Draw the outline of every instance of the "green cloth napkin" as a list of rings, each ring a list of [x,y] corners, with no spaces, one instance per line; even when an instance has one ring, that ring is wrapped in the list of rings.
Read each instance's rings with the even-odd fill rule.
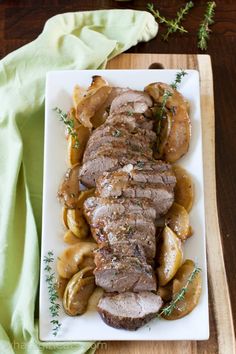
[[[45,78],[47,71],[57,69],[88,69],[105,68],[106,61],[141,41],[148,41],[157,34],[157,25],[152,15],[146,12],[127,10],[103,10],[101,11],[69,13],[58,15],[48,20],[43,31],[36,40],[10,54],[0,61],[0,226],[0,354],[21,353],[83,353],[90,349],[93,353],[92,342],[74,343],[43,343],[38,340],[37,311],[36,301],[39,277],[39,261],[41,230],[42,187],[43,165],[44,107],[44,96]]]

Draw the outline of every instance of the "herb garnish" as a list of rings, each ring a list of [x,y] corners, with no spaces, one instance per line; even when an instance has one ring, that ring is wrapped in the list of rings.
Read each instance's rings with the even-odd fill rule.
[[[163,95],[161,105],[159,109],[156,113],[156,118],[158,119],[156,131],[157,133],[157,147],[160,143],[160,136],[162,120],[165,119],[166,119],[166,105],[169,98],[170,97],[172,96],[172,92],[171,92],[167,89],[165,89]],[[188,73],[181,69],[180,72],[177,73],[174,82],[173,81],[170,85],[170,87],[177,91],[178,86],[181,82],[183,77]],[[173,111],[173,109],[169,109],[172,111]]]
[[[127,113],[128,116],[133,116],[134,112],[130,110],[128,110]]]
[[[167,31],[162,37],[164,41],[168,41],[169,35],[178,31],[181,33],[185,33],[189,32],[180,24],[185,18],[189,11],[194,5],[193,1],[188,1],[184,7],[180,8],[176,15],[176,19],[168,19],[160,14],[160,12],[156,9],[154,9],[153,3],[148,3],[147,8],[158,22],[168,27]],[[200,25],[198,32],[198,47],[202,50],[207,50],[207,42],[209,39],[209,35],[211,31],[209,28],[210,25],[214,23],[213,16],[214,18],[216,4],[215,1],[208,1],[207,5],[203,20]]]
[[[162,315],[166,316],[170,316],[173,311],[173,310],[177,308],[177,303],[185,298],[185,295],[188,290],[189,285],[190,285],[196,276],[197,274],[201,272],[201,268],[195,266],[188,279],[184,287],[181,288],[179,292],[175,294],[173,299],[168,305],[164,307],[158,315],[159,319]]]
[[[126,224],[124,225],[125,231],[128,235],[132,235],[134,232],[134,227],[130,225]]]
[[[173,89],[177,90],[178,86],[181,82],[182,80],[182,76],[183,78],[186,74],[187,76],[187,72],[181,69],[181,71],[176,74],[176,76],[175,81],[171,84],[170,85]]]
[[[169,97],[173,95],[172,94],[168,89],[165,89],[164,91],[162,100],[160,109],[158,112],[158,118],[161,119],[166,115],[164,115],[166,108],[166,104]],[[178,86],[181,82],[183,77],[188,73],[181,69],[181,71],[176,74],[176,77],[173,83],[170,84],[171,87],[175,90],[177,90]]]
[[[170,34],[178,31],[181,33],[185,33],[189,32],[179,23],[183,20],[184,17],[193,6],[192,0],[185,5],[185,7],[180,9],[177,13],[177,17],[173,20],[169,20],[167,19],[163,16],[161,16],[159,11],[154,9],[154,5],[151,3],[147,3],[147,8],[152,14],[159,22],[164,24],[168,27],[168,31],[167,32],[163,37],[164,40],[168,40],[168,38]]]
[[[211,31],[208,26],[214,23],[213,16],[214,18],[216,4],[215,1],[211,1],[207,3],[206,12],[205,10],[204,18],[200,25],[198,32],[198,48],[200,48],[202,50],[206,50],[207,48],[207,42],[209,39],[209,35]]]
[[[69,117],[67,113],[63,112],[60,108],[56,107],[53,109],[57,114],[58,112],[61,122],[62,120],[65,125],[67,130],[67,133],[73,137],[75,141],[73,148],[79,149],[79,144],[78,135],[75,128],[74,127],[74,120],[70,118]]]
[[[45,280],[47,284],[47,286],[49,297],[50,307],[49,305],[49,310],[51,314],[52,320],[49,322],[53,325],[52,332],[55,337],[56,336],[61,326],[61,324],[57,318],[59,317],[59,310],[60,306],[58,302],[57,301],[59,297],[56,289],[55,274],[53,271],[52,266],[53,261],[54,263],[54,255],[52,251],[48,251],[47,256],[44,256],[44,260],[43,261],[45,265],[44,270],[46,274]]]
[[[112,133],[112,136],[116,137],[120,137],[121,135],[121,131],[119,129],[115,129]]]
[[[138,169],[142,169],[145,165],[144,161],[137,161],[136,167],[138,167]]]
[[[172,27],[171,25],[165,35],[163,35],[163,39],[166,41],[168,41],[168,39],[169,35],[177,31],[176,26],[180,24],[184,19],[184,16],[188,14],[189,10],[194,6],[194,3],[191,1],[190,1],[186,3],[184,7],[180,8],[180,9],[177,13],[177,15],[175,19],[171,21],[172,23]],[[186,29],[185,32],[187,32]]]

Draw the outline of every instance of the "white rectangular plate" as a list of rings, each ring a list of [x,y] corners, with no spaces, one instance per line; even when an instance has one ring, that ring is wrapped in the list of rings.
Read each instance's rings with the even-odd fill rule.
[[[203,172],[202,151],[202,140],[200,106],[199,75],[197,71],[189,70],[183,79],[179,89],[190,103],[190,116],[192,124],[192,136],[189,152],[178,163],[189,171],[193,177],[195,188],[195,202],[190,214],[190,219],[194,234],[184,245],[184,257],[194,259],[202,269],[203,284],[202,293],[199,304],[188,316],[176,321],[168,321],[155,319],[136,331],[128,331],[115,329],[106,325],[95,311],[88,311],[83,316],[69,317],[60,308],[60,316],[61,328],[55,338],[52,333],[51,318],[49,310],[49,300],[45,277],[43,257],[52,249],[56,258],[67,246],[63,241],[64,230],[61,221],[61,206],[57,199],[57,190],[67,169],[67,145],[64,134],[64,127],[53,110],[56,106],[67,112],[72,105],[72,93],[74,86],[78,84],[86,88],[90,84],[92,75],[102,75],[112,86],[129,87],[133,89],[142,90],[149,83],[159,81],[170,83],[175,80],[176,70],[81,70],[77,71],[56,71],[48,73],[46,83],[45,126],[44,177],[43,206],[42,245],[41,278],[40,285],[40,339],[44,341],[70,341],[93,340],[198,340],[209,339],[208,300],[206,258]]]

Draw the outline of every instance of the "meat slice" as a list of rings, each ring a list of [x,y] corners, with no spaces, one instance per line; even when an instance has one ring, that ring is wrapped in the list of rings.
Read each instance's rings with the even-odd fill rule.
[[[146,149],[145,149],[141,146],[133,145],[129,142],[126,142],[122,143],[119,141],[113,142],[115,141],[113,141],[97,148],[97,150],[93,150],[90,154],[90,156],[91,160],[96,159],[97,156],[106,156],[110,157],[112,156],[117,158],[122,161],[123,158],[127,159],[126,155],[129,154],[130,158],[131,159],[137,161],[140,156],[145,157],[148,159],[152,157],[153,152],[151,148],[146,147]],[[88,161],[89,160],[89,156],[85,153],[83,160],[84,163]]]
[[[141,91],[139,91],[129,90],[125,92],[116,97],[112,102],[110,110],[110,114],[114,113],[114,112],[118,113],[125,112],[130,113],[128,112],[142,113],[146,112],[153,104],[151,97],[146,93]]]
[[[100,196],[105,198],[112,197],[139,198],[145,198],[150,199],[155,207],[158,216],[166,213],[173,203],[174,199],[174,192],[173,187],[164,183],[146,183],[133,181],[130,177],[129,173],[123,170],[117,171],[106,173],[98,179],[97,184],[97,189]]]
[[[153,152],[151,149],[155,142],[156,138],[156,134],[153,132],[148,130],[137,128],[131,132],[126,130],[122,127],[105,126],[104,129],[95,131],[92,135],[88,142],[83,159],[83,163],[90,159],[99,154],[100,150],[108,147],[121,148],[128,150],[137,151],[145,151],[145,153],[152,157]]]
[[[162,300],[160,296],[153,293],[144,291],[137,293],[127,292],[119,294],[105,294],[100,300],[97,307],[98,311],[104,322],[110,326],[117,328],[120,328],[128,330],[135,330],[142,326],[148,322],[152,319],[156,317],[162,305]]]
[[[122,137],[129,137],[132,133],[133,137],[137,137],[141,139],[145,138],[148,143],[150,142],[153,143],[156,141],[156,134],[154,131],[147,129],[135,126],[128,129],[127,128],[127,127],[120,124],[114,125],[116,126],[110,125],[104,124],[104,125],[94,131],[90,137],[89,141],[87,146],[90,146],[91,143],[105,136]]]
[[[96,265],[101,263],[105,261],[106,262],[111,260],[115,257],[119,257],[123,256],[139,258],[138,259],[143,262],[146,263],[146,259],[144,250],[142,246],[138,244],[131,243],[128,241],[124,243],[115,243],[112,245],[108,245],[102,246],[94,252],[95,254],[95,263]]]
[[[84,203],[84,211],[87,219],[92,227],[98,227],[102,225],[109,220],[113,220],[117,219],[122,218],[128,215],[143,215],[144,217],[153,221],[156,219],[156,211],[148,199],[142,198],[144,199],[134,198],[131,200],[124,198],[111,198],[89,197]]]
[[[136,182],[149,183],[160,183],[171,186],[173,189],[175,186],[176,182],[176,178],[173,170],[171,165],[169,164],[165,164],[164,169],[163,171],[163,162],[159,160],[160,161],[156,161],[156,165],[155,168],[145,165],[141,169],[136,166],[134,166],[131,164],[124,166],[122,170],[128,172],[129,174],[129,178],[134,181]]]
[[[145,151],[145,155],[152,157],[153,152],[151,148],[153,144],[147,141],[145,141],[145,137],[133,136],[134,135],[128,136],[124,136],[120,137],[107,135],[102,137],[98,140],[91,142],[87,147],[83,157],[83,162],[85,162],[96,157],[97,155],[101,154],[101,150],[104,151],[104,147],[110,149],[113,151],[116,149],[124,149],[117,152],[121,154],[123,150],[128,151],[126,150],[137,152],[141,151]]]
[[[151,115],[151,112],[148,107],[146,103],[141,101],[136,101],[138,102],[130,102],[119,107],[114,111],[117,114],[126,114],[132,116],[130,115],[139,114],[143,114],[148,117],[152,116]]]
[[[98,252],[95,256],[94,262],[95,260],[96,267],[94,270],[95,280],[96,284],[101,287],[108,292],[120,292],[132,291],[136,292],[141,291],[156,291],[156,277],[153,270],[152,266],[146,263],[145,258],[142,257],[128,256],[122,253],[121,254],[105,253]]]
[[[79,178],[80,182],[89,188],[97,186],[96,185],[96,181],[99,176],[105,171],[113,171],[120,167],[118,159],[114,157],[100,156],[92,160],[89,160],[82,165],[79,172]]]
[[[95,187],[97,178],[105,172],[109,171],[113,171],[118,169],[130,163],[134,165],[142,166],[149,162],[150,158],[142,154],[137,155],[127,151],[126,154],[121,155],[117,154],[115,156],[111,154],[111,151],[105,149],[104,154],[99,154],[96,158],[86,161],[81,167],[79,173],[79,178],[81,182],[86,186],[90,188],[91,187]]]
[[[145,139],[146,145],[152,143],[152,147],[156,139],[156,133],[154,133],[154,131],[147,129],[141,128],[134,126],[132,129],[125,126],[120,125],[122,124],[117,124],[116,126],[108,125],[104,125],[94,131],[94,132],[91,136],[86,147],[86,149],[96,142],[103,138],[109,136],[118,139],[126,138],[138,139],[143,142],[144,142]]]
[[[111,125],[109,126],[115,127],[118,125],[123,127],[127,129],[128,130],[132,130],[136,128],[146,129],[147,130],[151,130],[153,129],[154,121],[150,119],[147,119],[144,115],[140,114],[134,114],[136,113],[130,114],[125,113],[117,114],[119,113],[114,113],[108,117],[106,121],[106,125]]]
[[[142,171],[154,171],[163,172],[172,170],[172,168],[170,164],[166,162],[159,160],[150,159],[147,161],[137,161],[136,163],[132,164],[134,166],[131,166],[132,168],[129,167],[129,170],[133,170],[132,169]]]
[[[94,238],[98,244],[104,244],[112,246],[119,243],[123,244],[128,242],[141,245],[143,248],[149,264],[155,256],[156,250],[156,228],[154,222],[146,218],[142,215],[136,215],[126,216],[123,218],[112,220],[106,220],[105,224],[91,229]]]

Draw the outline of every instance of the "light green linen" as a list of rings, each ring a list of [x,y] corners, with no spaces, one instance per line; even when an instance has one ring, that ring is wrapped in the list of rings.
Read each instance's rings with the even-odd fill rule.
[[[39,257],[41,230],[41,214],[42,192],[44,115],[44,96],[45,76],[47,71],[58,69],[83,69],[104,68],[107,61],[111,58],[141,41],[148,41],[157,34],[157,24],[150,13],[130,10],[105,10],[103,11],[70,13],[58,15],[48,20],[41,35],[34,41],[12,53],[0,61],[0,175],[1,179],[0,188],[0,354],[21,353],[83,353],[89,349],[92,343],[55,343],[41,343],[37,338],[37,314],[38,310],[35,306],[39,276]]]

